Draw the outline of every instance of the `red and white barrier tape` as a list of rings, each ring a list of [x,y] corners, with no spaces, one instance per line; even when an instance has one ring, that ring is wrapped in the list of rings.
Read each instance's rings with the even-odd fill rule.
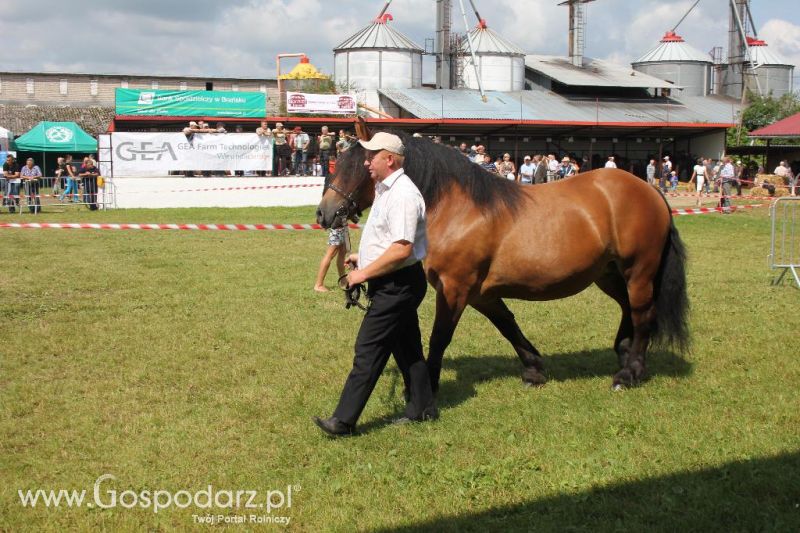
[[[94,223],[0,223],[0,229],[92,229],[115,230],[188,230],[211,231],[253,231],[276,230],[317,230],[324,229],[318,224],[136,224]],[[349,223],[348,227],[352,229],[361,229],[362,225]]]
[[[736,195],[730,196],[726,196],[716,193],[711,193],[707,194],[702,194],[701,197],[706,198],[718,199],[721,198],[745,200],[774,200],[780,197],[773,197],[749,195],[744,195],[740,196]],[[688,197],[695,198],[697,197],[697,193],[665,193],[665,196],[672,197]]]
[[[751,209],[764,206],[763,204],[754,204],[750,205],[745,205],[725,207],[701,208],[677,209],[671,209],[672,215],[691,215],[729,212],[733,212],[740,209]]]

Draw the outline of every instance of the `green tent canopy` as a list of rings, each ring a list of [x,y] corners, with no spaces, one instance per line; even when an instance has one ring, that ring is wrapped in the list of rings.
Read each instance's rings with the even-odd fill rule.
[[[43,121],[23,135],[14,140],[18,151],[77,153],[89,153],[97,151],[97,141],[83,130],[74,122],[53,122]]]

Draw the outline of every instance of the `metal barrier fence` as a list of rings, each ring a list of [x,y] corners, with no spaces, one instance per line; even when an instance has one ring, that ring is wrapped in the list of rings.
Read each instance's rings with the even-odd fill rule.
[[[770,214],[772,222],[770,257],[770,269],[782,269],[778,277],[773,280],[773,286],[781,283],[787,272],[791,272],[796,284],[800,289],[800,277],[797,272],[800,267],[800,197],[783,197],[776,200],[772,205]]]
[[[96,181],[88,178],[79,178],[75,180],[70,180],[66,178],[44,177],[37,180],[28,181],[24,180],[18,185],[8,183],[8,180],[0,179],[0,209],[18,213],[31,212],[40,212],[46,208],[63,210],[70,206],[84,206],[101,209],[110,207],[112,196],[111,186],[99,187]]]

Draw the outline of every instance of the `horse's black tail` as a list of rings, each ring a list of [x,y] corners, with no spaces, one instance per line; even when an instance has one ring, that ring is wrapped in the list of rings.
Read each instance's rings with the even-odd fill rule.
[[[654,330],[651,334],[651,339],[654,344],[678,349],[681,354],[689,350],[690,340],[688,321],[689,301],[687,296],[686,265],[687,256],[685,247],[672,220],[670,220],[670,227],[659,269],[655,280],[654,289],[656,313],[656,322]]]

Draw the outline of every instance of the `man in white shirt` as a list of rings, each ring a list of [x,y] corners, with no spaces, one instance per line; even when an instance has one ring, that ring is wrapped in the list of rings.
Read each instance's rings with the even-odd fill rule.
[[[367,151],[365,163],[375,184],[375,199],[361,238],[359,253],[350,255],[348,263],[357,267],[348,274],[347,281],[352,286],[369,281],[368,292],[371,302],[362,322],[356,341],[353,368],[346,381],[337,407],[332,417],[326,419],[314,418],[316,423],[327,435],[336,437],[352,434],[358,419],[391,354],[393,354],[406,384],[408,399],[404,417],[396,422],[424,421],[438,418],[427,367],[423,356],[417,309],[425,296],[427,285],[421,262],[427,250],[425,203],[420,191],[402,169],[404,149],[401,139],[393,134],[379,132],[369,141],[359,141]]]
[[[732,193],[732,185],[735,180],[735,170],[730,157],[725,157],[723,160],[721,169],[719,175],[722,182],[722,196],[720,204],[722,208],[730,207],[731,203],[730,200]]]
[[[616,165],[614,156],[609,156],[607,161],[605,164],[605,168],[617,168],[617,165]]]
[[[531,157],[528,155],[524,156],[523,164],[520,166],[519,171],[517,178],[517,181],[523,184],[532,184],[535,170],[535,166],[531,161]]]

